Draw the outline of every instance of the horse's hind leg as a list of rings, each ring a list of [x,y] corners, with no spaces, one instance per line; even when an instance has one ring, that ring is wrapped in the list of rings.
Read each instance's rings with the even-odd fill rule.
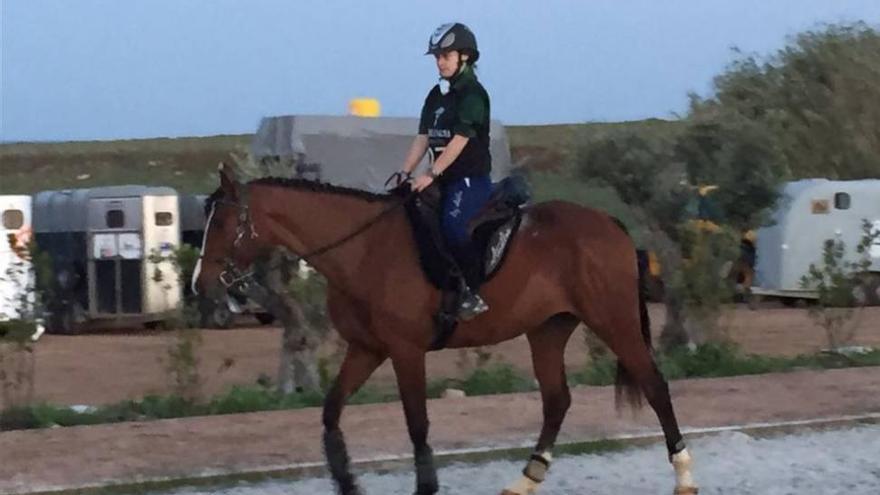
[[[675,495],[689,495],[696,494],[698,490],[691,476],[691,459],[684,442],[673,407],[667,383],[657,367],[648,344],[643,340],[645,335],[640,330],[640,323],[634,312],[632,318],[629,311],[623,311],[628,316],[611,325],[591,325],[592,329],[605,341],[617,356],[622,369],[618,368],[618,392],[626,391],[631,398],[632,405],[639,406],[638,401],[632,399],[641,391],[656,414],[663,430],[670,458],[676,473]],[[618,393],[618,401],[622,395]]]
[[[324,435],[323,439],[326,461],[339,492],[343,495],[361,495],[361,491],[350,471],[350,461],[342,432],[338,425],[345,402],[369,377],[378,366],[385,360],[385,356],[375,353],[350,342],[339,373],[331,389],[327,394],[324,401],[323,414]]]
[[[523,471],[522,477],[504,490],[501,495],[525,495],[535,493],[543,480],[552,459],[551,451],[571,402],[571,398],[567,382],[564,365],[564,352],[566,344],[579,321],[571,315],[558,315],[548,320],[537,329],[527,334],[531,349],[534,372],[539,383],[543,405],[543,426],[533,454]]]

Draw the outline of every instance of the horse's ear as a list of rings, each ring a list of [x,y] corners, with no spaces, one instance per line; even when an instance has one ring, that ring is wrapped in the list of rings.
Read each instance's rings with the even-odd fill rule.
[[[218,170],[220,177],[221,188],[226,196],[230,198],[234,198],[237,197],[237,192],[238,184],[235,177],[235,174],[231,167],[224,162],[220,162],[218,166]]]

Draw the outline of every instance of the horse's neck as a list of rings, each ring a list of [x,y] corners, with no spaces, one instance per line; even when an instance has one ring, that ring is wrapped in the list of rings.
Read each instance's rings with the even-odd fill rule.
[[[276,187],[256,188],[251,192],[253,199],[260,198],[261,209],[265,210],[273,235],[273,241],[300,255],[308,255],[338,242],[378,216],[391,204],[378,201],[367,201],[361,198],[335,193],[319,192],[274,186]],[[337,286],[349,285],[352,277],[367,255],[372,229],[368,230],[323,253],[311,257],[306,261]]]

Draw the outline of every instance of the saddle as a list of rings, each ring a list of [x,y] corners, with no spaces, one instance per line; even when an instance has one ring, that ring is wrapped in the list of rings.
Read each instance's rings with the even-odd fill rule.
[[[457,325],[456,311],[459,305],[462,292],[463,278],[459,264],[448,248],[440,227],[441,192],[438,186],[431,186],[406,204],[406,210],[418,249],[420,263],[428,281],[442,292],[441,303],[438,313],[434,316],[436,329],[432,350],[443,348]],[[469,228],[475,252],[481,254],[482,279],[487,282],[500,270],[522,218],[523,206],[530,199],[528,185],[523,177],[511,176],[493,185],[493,192],[485,207],[470,221]]]

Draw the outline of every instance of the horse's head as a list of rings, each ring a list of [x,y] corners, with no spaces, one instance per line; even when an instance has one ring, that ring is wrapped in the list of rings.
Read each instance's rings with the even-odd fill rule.
[[[219,169],[220,186],[207,200],[205,206],[207,218],[200,257],[193,273],[192,288],[195,294],[216,295],[218,290],[235,286],[248,276],[248,269],[252,263],[266,248],[267,244],[260,239],[250,205],[248,201],[247,186],[237,182],[232,169],[221,162]]]

